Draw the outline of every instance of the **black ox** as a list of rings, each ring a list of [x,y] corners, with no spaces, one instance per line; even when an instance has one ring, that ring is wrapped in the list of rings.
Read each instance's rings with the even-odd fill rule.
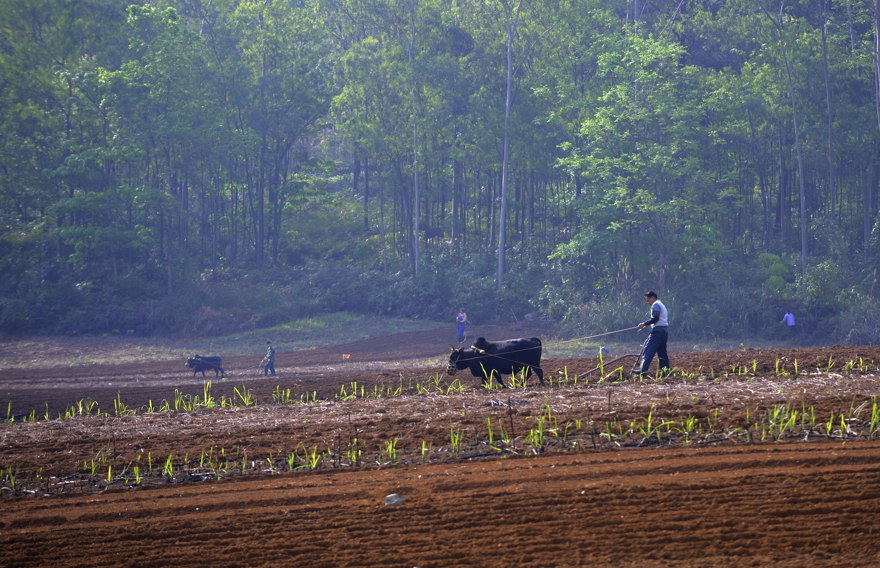
[[[519,373],[525,369],[525,381],[529,378],[533,370],[543,386],[543,372],[540,366],[542,343],[539,338],[521,338],[495,342],[488,341],[480,336],[470,348],[453,348],[448,363],[447,374],[453,376],[458,370],[469,369],[473,376],[482,378],[483,385],[488,386],[489,378],[494,377],[503,388],[505,386],[500,376]]]
[[[187,359],[186,366],[193,369],[193,377],[199,372],[205,377],[205,371],[213,370],[216,377],[224,376],[225,372],[222,366],[222,361],[220,356],[207,356],[195,355],[192,357]]]

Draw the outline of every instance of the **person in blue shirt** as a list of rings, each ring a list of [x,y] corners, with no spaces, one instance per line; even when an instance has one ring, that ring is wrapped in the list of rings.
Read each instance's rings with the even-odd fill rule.
[[[795,318],[792,312],[786,312],[783,317],[782,321],[780,322],[786,324],[790,332],[793,332],[795,327]]]
[[[457,329],[457,340],[460,344],[464,341],[465,329],[467,322],[467,315],[462,307],[456,317]]]
[[[671,366],[667,351],[668,331],[668,312],[666,307],[657,297],[655,291],[650,291],[644,294],[647,303],[651,306],[649,319],[638,324],[638,328],[642,329],[647,326],[651,325],[651,332],[645,343],[642,353],[642,358],[640,368],[635,374],[641,376],[646,376],[655,353],[658,357],[659,372],[663,375],[668,375],[671,370]]]

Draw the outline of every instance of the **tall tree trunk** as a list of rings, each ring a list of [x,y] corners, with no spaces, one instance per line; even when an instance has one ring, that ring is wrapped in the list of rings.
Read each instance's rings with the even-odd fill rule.
[[[827,37],[827,9],[826,11],[827,2],[823,2],[821,9],[821,21],[823,73],[825,82],[827,135],[827,148],[828,176],[830,196],[830,210],[832,218],[835,217],[835,212],[837,208],[837,185],[834,155],[833,118],[834,117],[830,81],[830,76],[828,62]]]
[[[875,0],[874,7],[874,32],[875,36],[874,55],[874,60],[875,110],[879,128],[880,126],[880,0]]]
[[[369,232],[370,228],[369,221],[369,207],[370,185],[370,169],[369,154],[365,153],[363,157],[364,183],[364,213],[365,231]]]
[[[379,205],[379,224],[380,242],[382,254],[382,270],[383,274],[388,274],[388,257],[386,231],[385,195],[384,187],[382,186],[380,180],[380,185],[378,193]]]
[[[461,198],[462,184],[461,175],[462,177],[462,167],[458,159],[453,159],[452,170],[452,207],[451,220],[452,224],[451,231],[451,239],[457,253],[460,249],[460,241],[461,228],[459,216],[462,208]]]
[[[361,173],[360,147],[356,142],[353,148],[352,188],[354,195],[357,195],[358,191]],[[364,232],[368,231],[369,227],[368,216],[368,199],[365,191],[363,206],[363,212]]]
[[[785,159],[784,149],[788,147],[786,143],[782,121],[780,119],[777,129],[779,142],[777,166],[778,170],[778,185],[776,214],[779,237],[782,243],[787,243],[789,238],[790,223],[789,196],[789,169]]]
[[[260,164],[258,173],[256,197],[255,209],[254,211],[256,216],[255,221],[255,259],[258,266],[262,266],[265,256],[264,252],[265,226],[265,209],[266,161],[266,141],[264,136],[260,154]]]
[[[768,13],[775,26],[780,38],[780,48],[787,81],[787,86],[791,104],[794,135],[798,172],[799,196],[799,218],[801,247],[801,274],[805,276],[807,269],[807,224],[803,154],[799,132],[799,120],[797,102],[794,87],[791,66],[787,56],[786,41],[784,35],[783,16],[784,1],[782,1],[775,19]]]
[[[408,56],[412,74],[412,127],[413,131],[412,152],[413,184],[413,234],[412,238],[413,256],[413,273],[417,278],[419,274],[419,197],[418,160],[418,138],[416,72],[414,56],[415,40],[415,0],[410,0],[410,40],[408,48]]]
[[[872,196],[874,185],[874,178],[875,168],[873,164],[868,164],[866,170],[867,180],[863,180],[862,203],[863,246],[863,257],[867,262],[870,258],[869,247],[874,219]]]
[[[512,23],[508,20],[507,31],[506,96],[503,141],[501,185],[501,197],[499,215],[498,258],[497,288],[502,289],[504,284],[505,260],[505,254],[507,183],[509,140],[509,126],[512,103],[513,64],[513,41],[517,29],[521,5],[521,0],[517,4]]]

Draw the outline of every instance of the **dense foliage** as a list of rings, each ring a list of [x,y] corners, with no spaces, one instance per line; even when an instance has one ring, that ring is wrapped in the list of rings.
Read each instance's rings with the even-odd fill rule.
[[[654,288],[670,308],[677,335],[685,337],[780,335],[783,311],[792,310],[812,340],[876,343],[880,222],[879,3],[866,0],[723,0],[646,2],[610,0],[221,0],[130,4],[130,0],[0,0],[0,264],[0,330],[74,333],[220,333],[334,311],[450,319],[461,304],[477,322],[536,313],[560,321],[570,335],[632,326],[646,311],[641,292]]]

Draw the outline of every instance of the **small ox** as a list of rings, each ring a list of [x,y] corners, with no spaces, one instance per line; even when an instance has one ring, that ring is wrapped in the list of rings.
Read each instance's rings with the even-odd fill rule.
[[[543,372],[540,366],[542,346],[540,338],[522,338],[491,342],[480,336],[470,348],[452,348],[446,373],[452,377],[458,370],[469,369],[474,377],[482,377],[482,384],[488,387],[488,381],[493,375],[502,387],[506,387],[501,379],[501,375],[518,373],[525,369],[525,380],[529,378],[533,370],[543,386]]]
[[[192,357],[187,359],[186,366],[193,369],[193,377],[200,371],[205,378],[205,371],[213,370],[216,377],[224,376],[225,372],[222,366],[222,361],[220,356],[207,356],[195,355]]]

